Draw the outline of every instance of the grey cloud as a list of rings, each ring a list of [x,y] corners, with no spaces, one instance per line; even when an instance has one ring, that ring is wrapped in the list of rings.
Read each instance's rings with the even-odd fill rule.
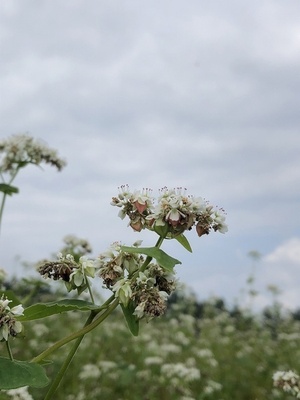
[[[186,186],[192,194],[203,196],[225,208],[232,225],[226,238],[212,239],[200,245],[204,258],[216,257],[209,252],[208,243],[217,244],[220,253],[225,251],[228,258],[226,273],[231,274],[229,264],[239,263],[235,258],[236,250],[247,251],[251,245],[269,249],[290,236],[299,234],[299,116],[300,63],[299,50],[299,1],[273,1],[242,3],[237,0],[211,2],[195,1],[136,2],[60,1],[42,2],[29,0],[25,3],[9,0],[0,12],[1,56],[0,72],[2,137],[18,132],[28,131],[34,136],[40,136],[67,158],[68,166],[59,176],[47,170],[43,173],[30,169],[17,179],[22,193],[8,204],[5,231],[11,241],[16,234],[16,251],[31,255],[30,226],[34,227],[33,237],[37,254],[53,249],[64,234],[82,232],[85,237],[103,237],[103,229],[111,240],[117,232],[128,235],[108,203],[120,184],[129,183],[132,188],[171,186]],[[221,280],[219,270],[215,265],[209,282]],[[49,233],[45,236],[36,235],[36,228]],[[19,220],[23,227],[15,228]],[[225,263],[225,256],[217,260]],[[193,263],[184,256],[184,262]],[[52,215],[56,216],[52,227]]]

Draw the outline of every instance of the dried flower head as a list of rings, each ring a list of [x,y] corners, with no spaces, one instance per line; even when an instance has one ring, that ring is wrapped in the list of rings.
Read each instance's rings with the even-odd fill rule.
[[[66,282],[70,282],[70,276],[72,273],[77,267],[77,265],[74,260],[65,258],[63,260],[63,258],[59,256],[59,260],[57,261],[47,261],[38,267],[38,272],[45,278],[49,278],[55,280],[62,280]]]
[[[176,289],[176,283],[174,275],[165,271],[157,264],[149,264],[147,269],[143,272],[140,271],[137,276],[132,278],[131,288],[132,290],[132,299],[135,306],[134,314],[139,318],[147,317],[147,319],[162,315],[166,309],[168,296]]]
[[[55,280],[63,280],[68,291],[75,290],[75,289],[80,293],[89,287],[89,283],[88,278],[95,278],[95,272],[98,267],[97,263],[93,260],[89,259],[85,256],[80,257],[77,262],[72,254],[68,254],[65,256],[59,252],[58,257],[58,261],[47,261],[42,263],[38,268],[38,272],[45,278],[49,278]]]

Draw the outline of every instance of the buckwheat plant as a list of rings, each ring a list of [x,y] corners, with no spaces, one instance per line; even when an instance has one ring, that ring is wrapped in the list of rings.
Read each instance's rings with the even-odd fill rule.
[[[13,389],[24,386],[42,387],[50,384],[42,365],[61,347],[73,341],[73,345],[48,389],[44,399],[52,399],[62,379],[84,336],[99,325],[120,305],[128,327],[132,334],[137,336],[139,332],[139,324],[142,319],[148,321],[165,313],[168,296],[176,289],[175,266],[182,263],[164,252],[161,247],[165,240],[175,240],[187,250],[193,251],[184,233],[194,228],[199,237],[215,232],[225,233],[227,229],[224,209],[215,208],[202,198],[189,195],[186,190],[181,188],[171,189],[164,187],[155,199],[151,189],[131,191],[128,184],[120,187],[117,195],[112,198],[111,205],[119,209],[119,217],[128,220],[128,226],[135,231],[141,233],[145,230],[151,231],[157,239],[154,247],[142,247],[142,240],[138,240],[130,247],[116,240],[109,248],[94,259],[88,256],[91,250],[87,242],[69,236],[64,239],[66,245],[58,255],[56,260],[41,261],[37,269],[42,277],[65,284],[67,292],[74,292],[79,296],[84,294],[84,298],[68,298],[49,303],[34,304],[24,309],[14,297],[10,308],[10,301],[4,293],[0,304],[1,321],[0,330],[2,341],[8,342],[9,336],[17,336],[22,330],[21,322],[33,320],[69,311],[89,311],[89,315],[82,328],[59,340],[29,361],[15,361],[9,347],[9,359],[0,358],[0,389]],[[3,184],[2,191],[5,196],[18,192],[11,184],[19,169],[30,163],[39,165],[41,161],[49,162],[60,170],[64,164],[53,151],[46,150],[27,136],[19,136],[10,141],[0,142],[0,149],[5,153],[2,159],[2,173],[8,173],[10,179]],[[93,286],[93,279],[101,279],[103,285],[111,294],[103,304],[96,304]]]
[[[44,163],[56,167],[59,172],[67,164],[64,160],[58,157],[56,150],[50,148],[43,142],[35,139],[28,135],[24,134],[14,135],[8,139],[0,140],[0,192],[2,192],[2,199],[0,207],[0,228],[1,225],[5,202],[7,195],[11,195],[18,193],[19,189],[12,184],[21,169],[30,164],[40,166]]]

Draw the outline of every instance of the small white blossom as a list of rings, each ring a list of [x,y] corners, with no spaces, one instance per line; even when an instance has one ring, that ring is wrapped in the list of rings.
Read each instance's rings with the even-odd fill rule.
[[[0,340],[8,340],[9,335],[14,336],[18,335],[22,330],[22,323],[18,321],[14,318],[23,314],[24,309],[21,304],[10,308],[8,303],[12,302],[6,298],[2,296],[0,299]]]
[[[135,309],[133,315],[134,315],[138,318],[140,319],[144,316],[145,312],[144,312],[146,304],[146,301],[144,301],[140,303],[139,304]]]
[[[163,364],[164,361],[162,357],[157,356],[153,356],[151,357],[146,357],[144,360],[144,364],[149,366],[154,365],[159,365]]]
[[[101,372],[97,365],[93,364],[87,364],[83,366],[82,370],[79,374],[79,378],[82,379],[89,379],[91,378],[96,379],[100,377],[101,373]]]
[[[33,398],[29,392],[28,391],[28,387],[26,386],[15,389],[11,389],[4,392],[9,396],[12,397],[12,400],[33,400]]]
[[[18,316],[23,315],[24,309],[22,305],[20,304],[10,309],[10,312],[15,315]]]
[[[132,296],[132,290],[130,285],[130,281],[125,278],[119,280],[113,285],[112,289],[115,293],[116,297],[118,297],[121,303],[125,306],[127,306],[129,301]]]
[[[173,378],[177,378],[181,379],[186,382],[190,382],[195,380],[199,380],[201,376],[200,371],[199,369],[192,367],[188,367],[183,363],[174,363],[170,364],[166,364],[162,365],[161,369],[161,373],[166,377],[169,379]]]

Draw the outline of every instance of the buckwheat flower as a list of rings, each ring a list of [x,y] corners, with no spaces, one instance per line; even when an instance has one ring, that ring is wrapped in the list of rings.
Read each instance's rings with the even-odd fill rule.
[[[130,193],[128,185],[124,185],[119,188],[120,192],[119,192],[118,196],[112,198],[111,205],[116,206],[121,208],[118,215],[123,220],[127,215],[130,221],[129,224],[134,230],[138,232],[147,227],[148,223],[146,218],[150,213],[152,209],[153,198],[152,198],[150,189],[144,189],[141,191],[135,191],[134,193]]]
[[[123,251],[120,243],[116,242],[109,247],[109,249],[102,253],[98,256],[99,270],[99,275],[102,279],[107,288],[111,288],[118,280],[122,278],[127,274],[132,274],[137,271],[144,261],[144,257],[141,255],[128,253]],[[135,243],[134,246],[136,247],[140,243]]]
[[[146,301],[143,301],[139,303],[136,307],[133,313],[136,317],[140,319],[144,317],[145,313],[145,311]]]
[[[122,268],[118,258],[116,258],[109,261],[101,264],[99,270],[99,275],[103,280],[103,282],[106,287],[110,289],[116,282],[124,276],[124,272],[123,268]]]
[[[221,391],[223,387],[222,384],[219,383],[212,380],[208,380],[206,385],[203,390],[204,393],[209,395],[217,391]]]
[[[0,341],[5,340],[7,341],[9,336],[15,336],[22,331],[22,323],[18,321],[14,318],[23,314],[24,309],[21,304],[10,308],[8,303],[12,302],[6,298],[5,299],[3,295],[0,300]]]
[[[23,315],[24,309],[22,305],[20,304],[10,309],[10,312],[14,315],[19,316]]]
[[[78,269],[78,266],[74,259],[72,255],[63,256],[61,253],[58,253],[58,261],[43,261],[38,267],[38,272],[45,278],[49,278],[55,280],[62,280],[65,282],[70,282],[70,276],[74,270]]]
[[[56,167],[60,171],[67,163],[57,155],[57,151],[48,147],[45,143],[26,134],[21,134],[17,135],[14,135],[7,139],[0,140],[0,172],[11,174],[9,175],[14,176],[17,170],[29,164],[39,165],[43,163],[49,164]]]
[[[144,259],[144,258],[142,255],[126,253],[124,251],[123,266],[129,273],[129,274],[133,274],[134,272],[138,270],[139,266],[143,263]]]
[[[178,354],[182,353],[182,347],[173,343],[163,343],[159,348],[159,350],[160,354],[165,356],[165,357],[169,355],[170,354]]]
[[[162,357],[157,356],[153,356],[151,357],[146,357],[144,360],[144,364],[149,366],[154,365],[159,365],[163,364],[164,361]]]
[[[118,365],[116,362],[107,360],[100,360],[98,364],[102,372],[103,373],[105,374],[110,371],[116,369],[118,369],[119,366]]]
[[[300,379],[299,375],[294,372],[290,370],[291,371],[278,371],[273,374],[273,383],[274,387],[277,387],[283,389],[283,391],[288,393],[296,397],[296,398],[300,398]]]
[[[153,199],[152,195],[151,194],[152,190],[147,188],[140,191],[135,191],[133,194],[132,202],[136,208],[139,213],[141,214],[148,209],[152,207]]]
[[[129,280],[125,278],[117,281],[111,289],[115,292],[115,296],[119,298],[120,303],[122,303],[126,308],[132,296],[132,290],[130,284],[130,280]]]
[[[64,244],[65,244],[63,248],[59,251],[63,254],[72,254],[76,259],[76,261],[78,261],[80,257],[92,252],[92,248],[90,244],[87,240],[80,238],[74,235],[66,235],[63,239]]]
[[[121,185],[119,188],[119,194],[118,196],[121,201],[127,200],[131,198],[132,196],[132,194],[129,189],[129,185],[127,184],[125,185]]]
[[[96,379],[100,377],[101,373],[101,372],[97,365],[93,364],[85,364],[79,374],[79,378],[82,379],[92,379],[90,378]]]
[[[159,291],[166,293],[169,295],[176,289],[176,283],[175,274],[170,272],[166,271],[157,264],[150,264],[148,267],[148,276],[154,277],[155,281],[154,287],[155,286],[157,287]]]
[[[165,312],[167,306],[166,303],[167,294],[164,292],[160,292],[156,287],[150,288],[143,288],[139,289],[139,287],[134,287],[132,295],[132,298],[136,305],[134,313],[138,318],[142,318],[144,316],[149,319],[160,316]]]
[[[199,380],[201,376],[199,369],[192,367],[188,367],[183,363],[173,363],[171,364],[166,364],[162,365],[161,370],[162,375],[163,375],[169,379],[176,378],[182,379],[183,381],[188,382]]]
[[[33,398],[29,392],[28,391],[28,387],[26,386],[15,389],[12,389],[4,391],[6,394],[12,398],[12,400],[33,400]]]
[[[225,218],[226,218],[224,214],[225,213],[220,210],[216,210],[214,213],[213,218],[213,228],[215,231],[219,231],[221,233],[225,233],[228,231],[228,227],[226,223],[225,222]]]
[[[81,286],[87,282],[87,277],[95,278],[96,264],[93,260],[87,258],[86,256],[83,256],[79,258],[78,268],[74,268],[72,273],[70,275],[70,281],[73,282],[76,287],[80,287]]]
[[[4,311],[8,311],[10,310],[9,305],[9,304],[11,301],[6,298],[4,300],[4,298],[3,294],[0,300],[0,310],[2,309]]]
[[[136,279],[136,283],[141,286],[145,288],[149,287],[153,287],[156,281],[155,278],[151,277],[150,278],[147,271],[144,272],[140,271]]]
[[[204,204],[201,198],[196,199],[191,196],[186,196],[185,190],[183,194],[181,188],[170,190],[166,188],[163,188],[159,197],[157,206],[154,208],[154,212],[146,218],[151,221],[155,231],[155,227],[166,226],[169,234],[174,235],[182,233],[185,230],[191,229],[195,222],[196,213],[201,211],[204,207]]]
[[[134,230],[139,232],[143,229],[148,229],[154,231],[162,236],[171,238],[181,234],[186,230],[191,230],[194,225],[199,236],[210,233],[211,230],[217,231],[224,233],[228,230],[222,210],[216,210],[200,197],[196,197],[186,194],[186,189],[179,188],[173,189],[164,188],[160,190],[156,206],[154,203],[153,198],[148,188],[132,193],[130,193],[128,185],[121,187],[121,191],[118,196],[113,198],[111,204],[121,208],[119,215],[123,220],[127,215],[130,221],[129,224]]]

